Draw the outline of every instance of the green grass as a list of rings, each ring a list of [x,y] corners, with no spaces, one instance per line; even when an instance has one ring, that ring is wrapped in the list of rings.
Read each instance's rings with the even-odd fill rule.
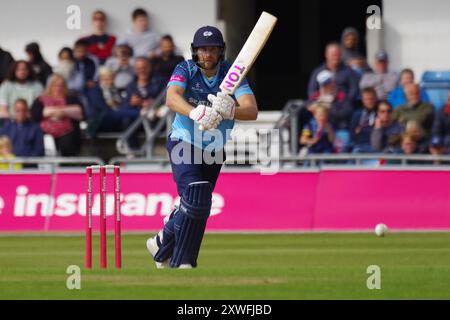
[[[0,237],[0,299],[450,299],[450,233],[393,233],[384,238],[379,238],[372,234],[307,234],[209,234],[205,237],[199,259],[199,268],[191,270],[156,269],[145,248],[146,235],[126,234],[123,238],[123,270],[111,268],[102,271],[98,267],[98,250],[94,250],[95,269],[84,270],[84,236],[50,236]],[[81,269],[81,290],[67,290],[66,285],[67,276],[66,270],[69,265],[80,265]],[[378,265],[381,269],[381,290],[369,290],[366,286],[367,275],[366,270],[369,265]],[[109,253],[113,253],[113,240],[111,236],[108,244]],[[113,267],[113,255],[109,254],[109,265]],[[98,248],[98,238],[94,238],[94,249]]]

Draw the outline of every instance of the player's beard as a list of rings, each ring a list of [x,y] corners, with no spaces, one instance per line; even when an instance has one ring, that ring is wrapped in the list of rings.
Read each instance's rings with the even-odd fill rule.
[[[218,65],[218,61],[199,61],[199,63],[200,67],[204,70],[214,70],[217,66]]]

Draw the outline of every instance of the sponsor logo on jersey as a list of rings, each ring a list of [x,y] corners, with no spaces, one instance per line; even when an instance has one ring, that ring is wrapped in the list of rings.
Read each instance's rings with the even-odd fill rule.
[[[203,90],[199,82],[198,82],[192,87],[190,88],[194,91],[204,92],[203,91]]]
[[[179,75],[172,75],[169,81],[170,82],[175,81],[184,83],[185,82],[185,78],[183,76]]]
[[[211,104],[208,100],[204,101],[205,100],[199,100],[192,97],[189,97],[187,100],[189,101],[187,102],[193,106],[201,105],[205,105],[210,107],[211,105]]]

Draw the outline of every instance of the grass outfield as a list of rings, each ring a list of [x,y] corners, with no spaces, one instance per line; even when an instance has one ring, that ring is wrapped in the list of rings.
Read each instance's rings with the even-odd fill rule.
[[[146,235],[126,234],[123,238],[123,270],[98,270],[98,252],[94,251],[94,270],[81,270],[81,290],[67,290],[66,285],[66,268],[70,265],[84,265],[84,238],[80,236],[0,236],[0,299],[382,299],[450,299],[450,233],[393,233],[384,238],[378,238],[372,234],[308,234],[208,234],[205,238],[199,260],[199,268],[191,270],[156,269],[145,248]],[[367,275],[366,270],[369,265],[378,265],[381,269],[381,290],[368,290],[366,286]],[[113,253],[113,240],[111,236],[108,244],[109,253]],[[98,238],[94,238],[94,249],[98,248]],[[109,265],[113,266],[113,255],[109,255]]]

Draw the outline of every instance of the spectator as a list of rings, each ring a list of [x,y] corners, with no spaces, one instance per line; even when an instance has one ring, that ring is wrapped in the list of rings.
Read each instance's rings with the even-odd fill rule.
[[[348,60],[356,56],[360,56],[361,54],[358,47],[359,43],[359,34],[357,30],[355,28],[351,27],[346,27],[342,33],[341,38],[342,59],[344,63],[348,65]]]
[[[78,98],[74,97],[68,95],[68,89],[64,78],[58,74],[54,74],[49,79],[46,90],[43,95],[39,96],[34,102],[31,108],[31,114],[34,121],[39,122],[41,128],[44,133],[53,136],[57,150],[63,156],[76,156],[80,153],[81,139],[81,135],[79,123],[84,117],[83,108]]]
[[[100,65],[103,65],[108,58],[112,55],[112,51],[114,46],[116,42],[116,37],[112,35],[106,34],[107,24],[107,16],[104,12],[100,10],[96,10],[92,15],[92,20],[94,32],[92,35],[82,38],[82,40],[86,41],[88,45],[87,51],[98,58]]]
[[[394,118],[399,121],[400,124],[405,127],[407,122],[411,120],[417,121],[423,129],[426,137],[430,136],[431,127],[433,122],[434,112],[434,107],[430,104],[422,102],[420,96],[420,87],[416,84],[409,84],[404,87],[407,103],[403,105],[398,107],[394,112]]]
[[[149,17],[147,11],[141,8],[133,10],[132,17],[133,25],[132,30],[127,33],[124,38],[119,41],[118,44],[126,44],[130,46],[133,50],[135,57],[143,56],[144,57],[152,58],[156,56],[159,43],[160,39],[160,35],[153,31],[149,29]]]
[[[133,110],[139,110],[141,114],[144,114],[152,105],[155,99],[164,88],[160,81],[152,75],[151,65],[148,59],[144,57],[140,57],[136,59],[135,68],[136,79],[127,86],[125,100],[123,106],[125,108]]]
[[[319,84],[317,81],[317,75],[323,70],[328,70],[333,73],[338,89],[344,91],[348,100],[353,101],[358,97],[358,78],[354,71],[342,62],[342,52],[339,43],[332,42],[327,45],[325,51],[325,62],[314,70],[311,75],[308,86],[308,96],[311,100],[312,95],[319,90]]]
[[[0,47],[0,84],[2,83],[7,75],[7,74],[14,62],[14,59],[10,53],[11,52],[5,51]]]
[[[153,73],[166,85],[170,78],[177,64],[185,60],[182,56],[175,55],[175,46],[172,38],[170,35],[166,35],[161,38],[159,45],[160,50],[160,54],[156,57],[150,60],[151,61]]]
[[[96,85],[95,81],[97,78],[97,65],[95,60],[88,53],[88,48],[89,44],[84,40],[79,40],[75,43],[73,52],[74,56],[74,70],[71,77],[68,82],[68,88],[80,94],[87,87],[91,88]]]
[[[12,150],[12,145],[10,139],[6,136],[0,136],[0,160],[11,160],[15,159],[15,156]],[[10,167],[8,163],[4,164],[0,164],[0,170],[9,170]],[[22,168],[21,164],[15,164],[14,167],[15,170],[19,170]]]
[[[414,83],[414,72],[410,69],[403,69],[400,74],[400,79],[399,84],[388,96],[388,100],[394,108],[395,110],[398,106],[406,104],[406,97],[404,91],[404,86]],[[430,102],[428,95],[424,89],[422,88],[420,91],[421,100],[426,103]]]
[[[120,45],[115,48],[115,56],[108,59],[105,64],[106,67],[111,70],[115,73],[114,84],[117,89],[121,92],[125,90],[128,84],[133,80],[135,76],[134,69],[133,65],[134,63],[132,48],[127,45]]]
[[[356,74],[359,82],[363,75],[369,72],[372,72],[372,70],[368,64],[367,63],[365,58],[361,55],[360,56],[354,55],[356,56],[351,57],[347,60],[347,64]]]
[[[348,129],[353,109],[352,103],[346,99],[346,95],[344,91],[338,89],[333,74],[329,71],[325,69],[320,72],[317,77],[317,81],[319,84],[319,91],[313,94],[311,98],[312,102],[318,102],[328,107],[329,111],[328,117],[332,125],[337,129]]]
[[[374,123],[374,127],[371,134],[371,145],[373,150],[377,152],[386,152],[390,150],[398,148],[400,144],[402,129],[399,123],[392,118],[392,114],[393,110],[392,106],[386,101],[382,101],[378,104],[377,111],[377,116]]]
[[[321,103],[314,104],[313,111],[314,117],[310,121],[303,129],[301,133],[300,140],[300,144],[306,145],[309,153],[333,153],[334,131],[331,125],[328,120],[328,114],[329,108]]]
[[[417,151],[417,143],[414,137],[406,133],[402,134],[401,147],[399,150],[398,148],[396,153],[408,155],[419,153]]]
[[[433,124],[431,138],[430,153],[435,155],[442,154],[450,154],[450,93],[449,91],[446,105],[437,113]]]
[[[37,80],[39,80],[43,86],[45,86],[47,79],[53,72],[51,67],[44,59],[40,51],[40,46],[34,42],[26,45],[25,50],[28,56],[28,60],[31,65],[36,76]]]
[[[58,64],[54,67],[54,72],[63,76],[66,82],[70,80],[70,79],[73,75],[74,69],[74,62],[73,51],[72,49],[68,47],[63,47],[58,54]]]
[[[429,142],[429,140],[425,137],[424,132],[421,126],[418,122],[414,120],[409,120],[406,125],[404,132],[415,139],[417,152],[423,154],[428,152]]]
[[[7,77],[0,87],[0,118],[6,119],[13,116],[13,107],[16,100],[21,98],[26,100],[28,104],[31,104],[38,95],[43,91],[43,87],[39,81],[35,80],[35,75],[30,64],[26,61],[20,60],[13,64]]]
[[[342,60],[345,64],[358,72],[362,71],[371,70],[367,63],[365,58],[359,48],[359,33],[354,27],[348,27],[342,32],[341,39]]]
[[[97,132],[109,132],[125,130],[131,122],[135,120],[139,115],[139,110],[128,108],[121,108],[121,97],[118,90],[114,85],[114,72],[106,67],[100,67],[100,82],[98,86],[87,90],[88,109],[87,113],[88,119],[88,126],[90,135],[94,137]]]
[[[367,73],[372,72],[372,70],[368,64],[367,63],[366,59],[361,55],[362,56],[354,56],[348,59],[348,65],[354,72],[356,76],[356,81],[359,85],[360,79]],[[359,90],[356,99],[359,103],[361,100],[361,95]]]
[[[14,120],[9,120],[1,130],[0,128],[0,135],[8,136],[12,143],[14,154],[21,157],[36,157],[44,155],[44,151],[43,134],[38,124],[30,120],[29,115],[29,109],[26,100],[22,99],[18,99],[14,105]]]
[[[373,152],[371,144],[371,134],[374,127],[376,116],[377,96],[374,88],[366,88],[362,90],[362,104],[363,108],[355,112],[352,117],[350,128],[350,133],[351,139],[353,146],[353,153],[360,153]]]
[[[377,94],[378,100],[386,100],[388,94],[397,86],[398,77],[396,73],[388,71],[388,54],[384,51],[378,51],[375,56],[374,72],[370,72],[363,75],[360,82],[360,89],[371,87],[375,88]]]

